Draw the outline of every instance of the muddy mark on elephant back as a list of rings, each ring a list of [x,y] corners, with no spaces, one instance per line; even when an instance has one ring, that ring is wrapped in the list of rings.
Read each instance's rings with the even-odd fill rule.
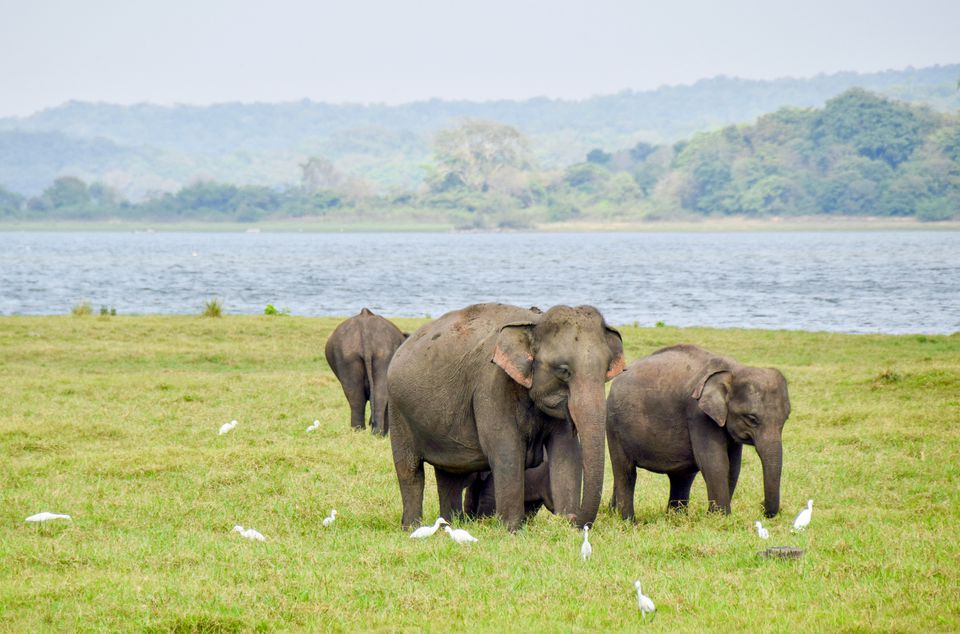
[[[458,335],[466,337],[473,333],[473,329],[469,321],[457,321],[454,325],[454,330]]]

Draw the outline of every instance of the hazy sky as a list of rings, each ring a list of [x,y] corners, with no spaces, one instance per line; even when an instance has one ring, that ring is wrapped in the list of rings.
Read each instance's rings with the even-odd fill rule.
[[[573,1],[345,0],[334,2],[299,0],[0,0],[0,116],[26,114],[70,100],[204,104],[227,101],[288,101],[308,98],[319,101],[396,103],[437,97],[482,100],[540,96],[574,98],[687,83],[721,74],[749,78],[801,77],[844,70],[869,71],[960,62],[960,0],[795,0],[788,2],[749,0]]]

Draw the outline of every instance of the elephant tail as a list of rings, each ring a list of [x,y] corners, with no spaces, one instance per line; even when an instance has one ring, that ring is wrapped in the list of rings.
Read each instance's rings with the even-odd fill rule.
[[[370,403],[370,422],[374,432],[379,428],[381,434],[385,434],[387,429],[386,412],[386,386],[379,383],[385,383],[385,375],[375,367],[376,360],[373,353],[373,346],[363,339],[361,334],[361,345],[364,369],[367,386],[368,399]]]

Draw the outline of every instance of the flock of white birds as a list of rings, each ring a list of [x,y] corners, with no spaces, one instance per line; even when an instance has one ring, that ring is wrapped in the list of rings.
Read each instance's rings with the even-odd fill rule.
[[[442,526],[453,542],[460,544],[478,542],[477,538],[464,529],[454,529],[446,519],[440,517],[431,525],[421,526],[410,533],[410,539],[422,539],[433,536]],[[792,532],[800,532],[808,527],[812,518],[813,500],[809,499],[805,508],[796,517],[792,526]],[[633,582],[637,593],[638,605],[643,618],[656,610],[654,602],[647,596],[642,593],[641,582],[637,580]],[[70,515],[44,511],[26,518],[26,522],[41,523],[53,520],[72,520]],[[266,541],[266,537],[255,529],[236,525],[232,530],[247,539],[261,542]],[[581,545],[581,558],[585,562],[591,558],[593,549],[588,536],[591,525],[587,524],[583,528],[583,541]],[[755,521],[755,527],[759,538],[766,540],[770,537],[768,529],[764,528],[760,521]],[[237,426],[238,420],[233,420],[222,425],[219,430],[219,436],[228,433]],[[332,509],[330,515],[322,520],[322,527],[331,527],[337,516],[337,509]],[[319,426],[319,420],[315,420],[313,424],[306,428],[306,432],[315,431]]]

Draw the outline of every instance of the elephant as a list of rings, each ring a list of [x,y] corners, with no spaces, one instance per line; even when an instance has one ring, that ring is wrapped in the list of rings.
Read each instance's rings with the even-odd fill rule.
[[[356,430],[363,430],[366,405],[370,401],[370,426],[373,434],[386,435],[389,429],[387,413],[387,368],[395,352],[407,336],[388,320],[364,308],[359,313],[338,325],[326,342],[325,353],[328,364],[341,384],[351,410],[351,426]]]
[[[538,466],[525,469],[524,474],[524,509],[526,518],[533,517],[543,506],[553,514],[555,508],[550,487],[548,456],[544,455],[544,461]],[[494,481],[491,471],[484,471],[476,474],[474,479],[468,484],[464,499],[464,513],[469,517],[479,518],[492,516],[496,514],[496,507],[494,493]]]
[[[442,516],[462,513],[462,491],[474,473],[489,470],[493,473],[496,509],[510,532],[518,529],[524,517],[524,469],[542,463],[544,450],[549,454],[551,496],[558,512],[580,525],[594,520],[598,510],[603,480],[605,445],[605,382],[619,374],[625,365],[621,335],[607,324],[596,307],[555,306],[545,312],[501,304],[478,304],[450,312],[420,328],[398,349],[388,371],[388,386],[392,452],[403,504],[402,527],[409,528],[421,522],[424,481],[424,461],[434,466]]]
[[[625,373],[612,382],[607,404],[607,435],[614,479],[614,491],[610,506],[618,510],[624,519],[634,519],[634,494],[637,467],[668,475],[670,482],[668,509],[685,509],[689,501],[690,488],[697,473],[702,472],[707,488],[710,510],[728,513],[740,471],[743,444],[754,445],[762,463],[764,486],[764,511],[768,518],[779,513],[782,458],[782,431],[790,412],[787,381],[777,369],[750,367],[691,345],[678,345],[660,350],[631,364]]]

